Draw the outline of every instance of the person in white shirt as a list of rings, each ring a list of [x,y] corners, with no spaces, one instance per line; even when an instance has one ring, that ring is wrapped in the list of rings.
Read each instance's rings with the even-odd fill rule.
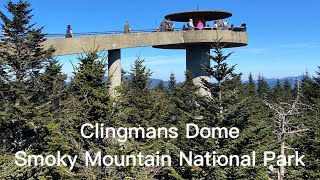
[[[188,26],[189,24],[189,29],[194,30],[194,28],[193,19],[189,19],[189,23]]]
[[[217,21],[214,21],[214,23],[212,27],[213,30],[217,30],[219,28],[218,23]]]
[[[223,30],[227,30],[228,28],[228,23],[226,21],[222,20],[221,23],[221,29]]]

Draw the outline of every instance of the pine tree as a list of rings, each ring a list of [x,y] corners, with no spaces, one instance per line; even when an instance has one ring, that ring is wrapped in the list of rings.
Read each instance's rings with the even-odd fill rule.
[[[107,127],[115,127],[117,123],[117,119],[114,115],[115,107],[111,99],[108,89],[109,82],[104,80],[107,66],[105,57],[99,53],[98,53],[96,49],[78,56],[79,66],[74,68],[74,76],[70,82],[69,91],[71,97],[67,100],[66,105],[69,110],[64,112],[65,118],[58,119],[50,124],[49,129],[52,135],[48,140],[51,150],[58,150],[54,148],[59,148],[61,152],[69,154],[76,154],[80,156],[84,156],[84,150],[92,153],[100,151],[110,154],[116,154],[119,147],[112,139],[98,139],[94,138],[90,139],[84,139],[79,133],[82,125],[86,123],[97,124],[103,124]],[[90,167],[78,166],[72,173],[67,169],[56,168],[55,172],[63,179],[67,179],[76,177],[78,179],[102,179],[106,177],[108,173],[118,176],[117,169],[114,168],[104,171],[102,167]],[[84,163],[84,159],[80,158],[78,163],[83,164]],[[62,139],[58,137],[65,137]]]
[[[156,88],[157,90],[164,91],[166,90],[166,88],[164,84],[164,81],[162,80],[160,80]]]
[[[169,83],[168,84],[168,88],[170,91],[174,90],[174,89],[176,85],[176,81],[175,76],[172,72],[170,75]]]
[[[295,142],[295,146],[299,148],[299,152],[304,154],[306,156],[304,161],[307,167],[300,168],[298,169],[299,173],[296,177],[304,179],[320,179],[320,174],[319,170],[320,168],[320,164],[319,160],[320,154],[319,147],[320,149],[320,116],[319,112],[320,106],[320,89],[319,91],[320,85],[320,71],[316,71],[316,75],[312,80],[307,72],[303,77],[301,84],[303,92],[303,99],[306,102],[312,102],[311,106],[315,110],[307,112],[309,117],[307,122],[304,122],[310,130],[306,132],[306,135],[300,138]]]
[[[302,97],[302,101],[305,103],[314,103],[314,101],[313,97],[315,97],[315,93],[314,89],[315,91],[313,84],[314,83],[308,72],[306,72],[303,76],[301,82],[301,90],[303,95]]]
[[[54,92],[45,90],[44,85],[54,83],[52,79],[44,78],[51,63],[54,64],[53,52],[52,48],[45,50],[40,43],[44,41],[45,34],[42,33],[43,28],[35,28],[31,22],[32,16],[29,2],[21,1],[15,3],[11,1],[7,2],[5,7],[8,11],[9,15],[4,14],[4,12],[0,12],[0,18],[3,20],[2,29],[8,28],[11,40],[0,43],[0,72],[1,100],[5,103],[1,105],[1,117],[0,121],[1,137],[4,141],[0,154],[0,164],[5,170],[0,172],[0,179],[20,178],[24,179],[45,177],[47,172],[47,168],[33,167],[28,167],[20,168],[15,165],[13,159],[13,153],[22,150],[32,154],[43,154],[46,147],[46,138],[48,134],[45,123],[49,120],[41,116],[51,114],[49,106],[53,109],[56,107],[53,102]],[[51,78],[56,78],[60,75],[58,75]]]
[[[204,112],[204,118],[201,124],[207,127],[236,127],[240,129],[241,133],[241,137],[234,140],[228,139],[210,140],[206,140],[205,145],[202,145],[203,150],[215,151],[220,154],[224,154],[229,155],[229,154],[238,155],[247,154],[252,147],[251,143],[247,140],[256,138],[256,134],[261,134],[260,129],[250,128],[250,125],[257,124],[256,119],[251,121],[249,108],[251,102],[246,91],[247,86],[243,86],[241,79],[241,75],[234,73],[235,69],[235,66],[229,67],[226,61],[231,54],[224,55],[222,51],[223,45],[222,47],[218,42],[214,47],[215,54],[209,56],[215,63],[212,67],[208,67],[205,68],[209,75],[215,79],[216,83],[209,83],[205,84],[207,88],[211,90],[212,96],[214,98],[208,98],[203,102]],[[246,172],[242,168],[232,167],[204,167],[205,172],[202,177],[213,179],[217,178],[232,179],[239,179],[247,177],[250,172],[256,176],[260,171],[256,172],[247,170]],[[255,90],[255,86],[251,77],[251,85],[250,83],[252,94]]]
[[[186,123],[191,123],[202,124],[203,118],[203,114],[201,114],[201,109],[200,102],[203,97],[198,94],[199,87],[195,86],[193,82],[192,74],[188,70],[185,73],[185,81],[175,86],[175,88],[171,90],[169,99],[169,103],[172,107],[167,109],[170,113],[170,121],[171,127],[176,127],[180,130],[186,129]],[[203,150],[199,144],[203,144],[204,140],[200,138],[191,141],[185,138],[185,135],[183,131],[179,131],[179,137],[168,143],[167,146],[168,151],[172,158],[175,163],[173,167],[168,169],[168,176],[165,177],[165,179],[186,179],[197,178],[201,177],[201,172],[202,168],[192,167],[186,166],[179,166],[179,152],[182,151],[186,153],[190,151],[200,154]]]
[[[277,79],[275,86],[273,88],[273,96],[272,96],[274,100],[275,101],[279,102],[280,100],[281,102],[284,97],[284,89],[280,80],[281,79]]]
[[[293,144],[297,147],[299,147],[299,153],[303,153],[305,156],[304,161],[306,165],[305,167],[301,167],[296,169],[290,170],[288,176],[293,177],[304,179],[320,179],[320,172],[317,170],[320,168],[320,164],[318,160],[320,154],[318,150],[320,147],[320,130],[319,121],[320,117],[319,112],[320,103],[319,88],[319,83],[320,75],[318,70],[315,77],[311,78],[308,72],[304,74],[301,83],[302,93],[303,93],[302,97],[302,101],[310,106],[307,110],[307,120],[303,122],[309,129],[304,136],[299,136]],[[310,108],[313,110],[308,110]]]
[[[283,96],[284,101],[293,100],[295,96],[294,95],[294,90],[293,90],[290,82],[289,79],[285,79],[285,81],[283,85],[284,97]]]
[[[315,97],[316,98],[320,99],[320,66],[318,66],[318,71],[316,72],[316,76],[314,77],[313,78],[314,81]]]
[[[127,120],[131,121],[134,120],[134,126],[148,126],[148,122],[147,119],[150,119],[149,116],[151,112],[146,113],[149,108],[150,110],[151,103],[154,102],[150,98],[151,94],[150,85],[150,81],[149,79],[152,73],[144,64],[144,60],[138,57],[132,66],[129,75],[129,79],[127,79],[123,85],[121,92],[120,106],[125,108],[126,114]]]
[[[151,89],[149,79],[152,73],[144,64],[144,60],[138,57],[132,66],[129,72],[129,76],[120,88],[117,106],[120,112],[119,122],[115,127],[140,127],[144,128],[151,127],[166,127],[170,126],[170,111],[168,111],[168,101],[166,92],[158,89]],[[138,137],[124,143],[123,148],[118,154],[130,155],[134,155],[140,152],[144,154],[154,154],[157,150],[165,154],[165,144],[163,139],[146,139]],[[136,167],[130,166],[122,169],[121,172],[126,178],[139,179],[150,179],[154,178],[153,171],[158,171],[157,167]],[[164,123],[165,120],[168,123]],[[143,173],[144,177],[141,177]]]
[[[150,70],[146,68],[147,67],[143,65],[144,61],[144,60],[139,57],[138,57],[131,69],[131,72],[129,73],[131,80],[129,84],[129,87],[133,90],[139,91],[140,90],[146,90],[149,88],[150,84],[149,78],[151,75],[152,74]]]
[[[270,88],[265,79],[263,76],[259,75],[258,77],[257,92],[260,97],[268,97],[270,94]]]
[[[7,10],[14,16],[10,19],[2,12],[0,12],[0,16],[4,23],[3,28],[6,27],[10,29],[9,35],[13,40],[9,42],[0,43],[0,53],[2,77],[6,84],[10,84],[10,88],[8,94],[10,94],[10,101],[13,101],[15,106],[18,107],[21,105],[26,104],[34,100],[32,94],[33,92],[37,91],[36,84],[41,72],[53,58],[53,49],[44,50],[40,43],[44,40],[44,34],[41,33],[43,28],[35,29],[33,28],[35,24],[30,24],[31,18],[34,16],[29,14],[33,11],[29,9],[30,4],[27,2],[20,1],[16,4],[11,1],[9,1],[6,6]],[[26,94],[23,92],[29,92]]]
[[[66,81],[67,77],[66,75],[62,73],[62,66],[63,65],[59,64],[58,60],[53,59],[45,68],[44,73],[40,75],[38,83],[38,86],[41,87],[37,93],[37,102],[39,106],[38,111],[42,110],[42,114],[40,116],[44,118],[49,114],[50,115],[54,112],[58,112],[63,105],[64,100],[68,99],[68,95]],[[48,112],[52,112],[52,113],[46,113]]]
[[[251,95],[255,95],[256,93],[256,86],[254,81],[253,78],[252,74],[250,72],[248,79],[248,81],[245,85],[245,89],[246,87],[247,94],[251,96]]]
[[[216,85],[212,87],[208,87],[211,91],[213,94],[217,94],[220,102],[222,101],[223,93],[222,87],[222,83],[223,83],[234,77],[239,75],[234,73],[235,67],[235,65],[228,67],[228,65],[225,61],[233,54],[231,53],[224,55],[222,50],[223,46],[217,41],[215,46],[213,46],[215,55],[217,56],[209,55],[210,59],[214,61],[216,64],[212,67],[211,67],[207,65],[203,68],[208,73],[210,77],[212,77],[217,81]],[[207,86],[211,83],[207,83],[204,82]]]
[[[100,56],[96,50],[89,52],[84,56],[79,56],[78,59],[80,62],[80,66],[75,68],[74,77],[71,82],[71,89],[73,93],[76,98],[80,102],[80,106],[84,109],[79,108],[81,112],[87,114],[82,117],[87,117],[89,121],[93,123],[96,121],[106,120],[110,111],[109,103],[110,99],[109,93],[107,92],[108,86],[108,82],[105,82],[104,79],[106,72],[106,68],[107,66],[105,58]]]

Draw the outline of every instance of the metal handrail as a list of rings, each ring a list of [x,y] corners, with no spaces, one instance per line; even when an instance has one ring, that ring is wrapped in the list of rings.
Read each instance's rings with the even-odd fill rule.
[[[120,34],[124,34],[124,31],[121,31],[117,30],[115,31],[111,31],[93,32],[79,32],[73,33],[73,36],[81,37],[84,36],[94,36],[111,35]],[[131,33],[145,33],[160,32],[164,32],[159,30],[161,29],[156,28],[154,29],[149,29],[135,30],[131,30]],[[66,33],[48,33],[44,35],[47,38],[64,37],[65,37]],[[182,31],[187,30],[189,29],[175,28],[174,31]],[[0,37],[2,38],[5,36],[1,35]],[[173,32],[171,31],[163,31],[166,32]],[[232,31],[231,29],[227,29],[227,30],[231,30]]]

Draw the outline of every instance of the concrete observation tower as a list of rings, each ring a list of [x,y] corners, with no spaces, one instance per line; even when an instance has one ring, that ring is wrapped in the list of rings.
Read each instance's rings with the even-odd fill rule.
[[[68,38],[61,38],[49,39],[42,43],[46,49],[52,45],[56,50],[55,55],[77,54],[90,51],[94,48],[98,48],[98,50],[108,50],[108,76],[111,77],[111,87],[110,91],[112,95],[116,96],[115,88],[121,84],[121,49],[128,48],[150,46],[155,48],[170,49],[186,49],[186,70],[190,71],[194,77],[194,83],[201,86],[201,77],[209,81],[210,79],[205,71],[203,71],[203,65],[210,65],[210,59],[207,54],[218,39],[221,39],[220,43],[225,44],[225,48],[239,47],[248,45],[248,37],[246,32],[242,28],[232,29],[228,28],[223,30],[211,28],[212,24],[210,22],[210,27],[206,27],[207,22],[220,19],[221,20],[232,16],[231,13],[223,11],[203,11],[197,10],[170,14],[165,16],[165,19],[177,22],[189,22],[189,19],[193,19],[195,28],[199,20],[204,24],[204,28],[201,31],[196,28],[193,30],[186,29],[182,30],[176,28],[174,31],[168,31],[162,32],[154,31],[144,32],[135,31],[129,34],[115,34],[99,36],[92,36]],[[206,92],[202,89],[200,93],[206,96]]]
[[[201,81],[204,79],[210,82],[210,78],[207,73],[203,71],[203,65],[210,65],[210,59],[208,54],[210,54],[210,50],[214,44],[213,41],[222,40],[222,44],[226,44],[226,48],[243,46],[247,45],[247,36],[243,33],[238,38],[235,32],[229,31],[229,28],[219,29],[212,29],[212,23],[207,28],[207,21],[222,20],[231,17],[232,15],[231,13],[224,11],[205,11],[189,11],[170,14],[165,16],[165,19],[173,21],[180,22],[188,23],[192,19],[194,27],[197,27],[197,23],[200,21],[204,24],[204,28],[200,30],[195,28],[194,32],[188,32],[188,39],[197,39],[197,41],[166,45],[152,46],[156,48],[175,49],[186,49],[186,70],[192,73],[194,80],[193,78],[193,83],[201,87],[202,85]],[[210,36],[212,35],[206,36],[206,31],[214,31],[216,35]],[[202,87],[199,92],[203,95],[207,95],[207,93]]]

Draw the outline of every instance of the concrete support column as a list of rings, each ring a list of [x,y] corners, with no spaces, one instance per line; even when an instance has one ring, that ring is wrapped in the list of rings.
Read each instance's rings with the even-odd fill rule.
[[[204,87],[202,83],[202,79],[207,80],[205,81],[210,81],[210,78],[207,73],[203,70],[203,66],[206,65],[210,65],[210,59],[208,55],[209,52],[210,54],[210,46],[204,46],[206,45],[200,46],[201,45],[197,46],[191,46],[187,47],[186,52],[186,67],[187,71],[191,72],[193,76],[193,80],[194,84],[200,87],[199,94],[206,96],[211,97],[211,94]]]
[[[108,78],[110,82],[110,87],[109,91],[112,97],[116,97],[117,94],[115,89],[116,87],[121,85],[121,50],[119,49],[115,49],[117,50],[109,50],[108,53]]]

